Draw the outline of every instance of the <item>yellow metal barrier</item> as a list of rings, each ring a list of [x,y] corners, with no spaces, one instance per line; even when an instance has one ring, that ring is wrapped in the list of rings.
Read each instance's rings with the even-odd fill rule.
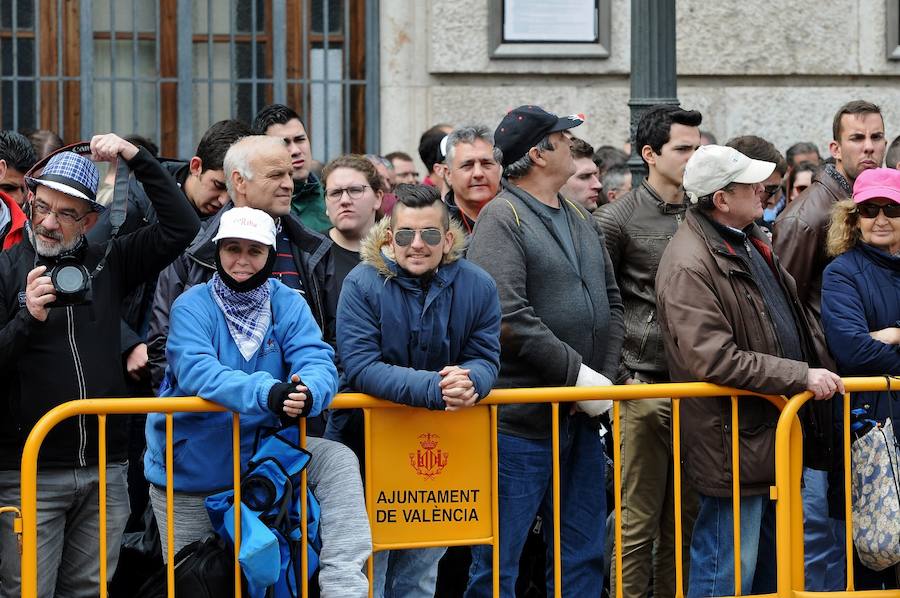
[[[847,579],[846,590],[838,592],[815,592],[805,591],[803,507],[800,493],[802,473],[802,433],[796,416],[800,408],[814,396],[809,391],[799,394],[792,398],[782,412],[776,432],[776,490],[779,500],[776,506],[776,523],[778,563],[778,596],[785,598],[823,597],[900,598],[900,590],[879,590],[855,591],[853,558],[850,439],[850,393],[892,390],[900,390],[900,379],[881,377],[843,378],[846,393],[843,397],[842,414],[844,432],[841,447],[844,465],[845,528],[846,532],[845,557]]]
[[[673,453],[675,476],[675,538],[681,538],[680,399],[687,397],[732,397],[732,440],[734,489],[740,489],[737,406],[738,396],[760,396],[754,393],[705,383],[672,383],[582,388],[571,387],[555,388],[496,389],[473,410],[488,409],[490,416],[490,436],[491,536],[448,541],[444,538],[422,538],[414,542],[384,542],[373,534],[373,546],[377,549],[477,544],[493,544],[493,586],[495,595],[499,595],[498,515],[497,508],[497,406],[503,404],[550,403],[552,416],[553,496],[558,498],[560,489],[558,421],[560,405],[582,400],[608,399],[614,401],[613,418],[614,487],[616,519],[616,546],[621,547],[621,448],[620,401],[665,397],[672,399]],[[106,416],[115,414],[166,413],[167,519],[168,559],[167,580],[169,596],[174,596],[174,529],[172,467],[173,414],[181,412],[219,412],[227,410],[217,404],[194,397],[185,398],[101,399],[74,401],[58,406],[46,414],[31,431],[23,452],[21,476],[22,564],[22,597],[37,598],[37,527],[36,512],[38,455],[42,442],[53,427],[63,420],[78,415],[97,415],[99,428],[100,522],[101,580],[105,580],[105,492]],[[331,408],[363,408],[366,413],[367,446],[372,449],[371,412],[409,408],[359,394],[343,394],[335,398]],[[233,436],[235,509],[234,522],[236,536],[240,538],[240,438],[239,415],[233,414]],[[555,596],[562,596],[560,552],[560,521],[559,500],[553,500],[553,539]],[[736,595],[740,595],[740,494],[735,491],[733,499],[736,581]],[[684,596],[683,549],[679,540],[676,546],[676,596]],[[372,497],[377,488],[371,482],[371,467],[366,465],[367,507],[372,522],[374,508]],[[780,517],[783,506],[792,512],[788,500],[790,489],[772,492]],[[616,598],[622,598],[622,557],[620,548],[616,552]],[[307,570],[305,501],[301,501],[304,545],[301,551],[303,572]],[[241,573],[237,561],[239,539],[235,547],[235,596],[240,597]],[[781,409],[785,404],[784,397],[764,397]],[[453,417],[451,413],[415,411],[435,417]],[[782,415],[781,422],[789,420],[796,414],[796,408],[790,416]],[[100,596],[105,598],[107,590],[101,581]],[[303,575],[303,596],[307,595],[306,579]],[[389,445],[393,437],[381,439]],[[782,552],[779,536],[779,558]]]

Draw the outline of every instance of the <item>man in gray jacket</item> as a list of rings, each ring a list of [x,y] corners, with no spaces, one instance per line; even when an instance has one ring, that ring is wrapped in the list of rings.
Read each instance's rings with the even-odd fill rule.
[[[501,364],[497,387],[597,386],[609,384],[618,369],[623,330],[623,307],[600,227],[584,208],[564,199],[558,192],[575,170],[567,130],[583,123],[579,116],[558,117],[536,106],[522,106],[508,113],[495,132],[495,143],[503,152],[503,162],[510,185],[482,209],[466,257],[489,272],[496,281],[502,307]],[[602,586],[606,507],[603,444],[595,417],[610,409],[609,401],[588,401],[560,408],[561,541],[563,595],[579,596],[596,594]],[[549,554],[552,563],[552,477],[551,410],[547,404],[507,405],[499,409],[499,449],[500,577],[501,595],[513,597],[520,553],[535,515],[542,514]],[[475,546],[466,597],[491,596],[491,547]],[[552,574],[547,581],[549,595],[553,592]]]

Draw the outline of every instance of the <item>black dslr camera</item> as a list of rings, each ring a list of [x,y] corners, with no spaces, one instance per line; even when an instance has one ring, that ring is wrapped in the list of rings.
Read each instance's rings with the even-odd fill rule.
[[[89,304],[92,300],[92,294],[91,275],[81,262],[75,256],[64,256],[56,261],[55,265],[49,268],[45,275],[49,276],[57,299],[48,306],[50,307],[62,307],[72,305]]]

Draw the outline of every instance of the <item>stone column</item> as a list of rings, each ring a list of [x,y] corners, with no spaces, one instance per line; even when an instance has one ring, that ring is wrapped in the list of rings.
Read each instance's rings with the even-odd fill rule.
[[[637,122],[649,106],[660,104],[680,104],[677,95],[676,57],[676,11],[675,0],[631,0],[631,65],[630,84],[631,96],[629,101],[630,113],[630,138],[632,142],[632,150],[628,165],[632,173],[634,188],[647,176],[647,168],[639,154],[640,149],[633,142]]]

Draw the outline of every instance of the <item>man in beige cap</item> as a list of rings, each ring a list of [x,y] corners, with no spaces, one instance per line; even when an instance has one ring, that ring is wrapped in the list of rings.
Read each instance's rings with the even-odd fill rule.
[[[766,234],[754,223],[763,214],[757,192],[776,165],[751,159],[732,148],[708,144],[698,149],[686,164],[683,183],[692,205],[683,224],[665,249],[656,278],[659,318],[672,381],[706,381],[772,395],[791,395],[808,389],[820,400],[844,391],[840,378],[833,372],[819,323],[799,304],[795,283],[773,254]],[[686,398],[682,404],[682,445],[686,478],[700,493],[700,507],[692,535],[688,597],[733,595],[735,589],[732,523],[732,472],[730,467],[732,435],[730,398]],[[740,398],[741,589],[744,594],[775,592],[775,543],[774,504],[769,498],[769,487],[774,484],[774,434],[779,411],[761,396]],[[803,418],[808,444],[819,452],[805,456],[807,465],[827,457],[830,404],[818,403]]]

